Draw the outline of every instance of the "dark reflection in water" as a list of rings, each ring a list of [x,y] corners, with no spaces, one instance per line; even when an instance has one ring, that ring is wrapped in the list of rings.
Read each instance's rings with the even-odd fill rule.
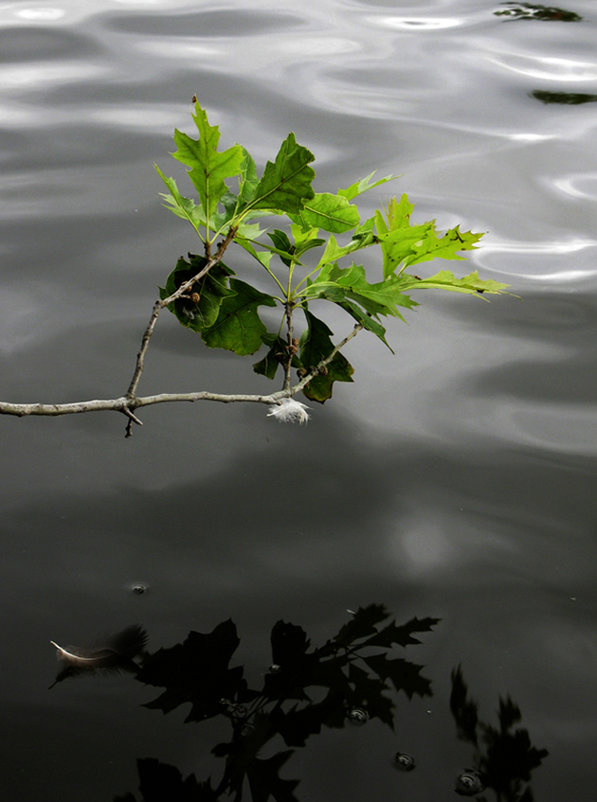
[[[271,630],[272,661],[259,688],[250,688],[243,665],[229,665],[240,643],[235,624],[228,618],[206,634],[191,631],[183,642],[151,653],[143,650],[147,634],[135,624],[92,650],[56,647],[63,666],[54,683],[87,672],[122,670],[133,673],[138,682],[163,689],[159,696],[144,706],[167,713],[190,703],[185,723],[218,718],[228,721],[229,740],[216,743],[210,753],[226,761],[219,780],[212,775],[200,781],[193,773],[184,779],[180,769],[153,758],[137,759],[140,798],[130,792],[114,797],[114,802],[156,802],[160,800],[217,800],[229,795],[240,801],[247,791],[252,802],[296,802],[295,790],[301,780],[282,778],[279,774],[298,747],[304,747],[311,736],[321,733],[323,728],[339,729],[349,726],[363,726],[375,718],[393,730],[395,723],[395,695],[401,691],[409,698],[432,696],[431,681],[421,674],[423,667],[395,654],[396,648],[419,644],[418,634],[430,632],[440,619],[416,617],[398,626],[384,606],[373,604],[355,611],[334,636],[314,649],[303,627],[280,620]],[[460,667],[453,671],[450,705],[459,738],[475,746],[470,768],[463,769],[455,779],[454,791],[462,796],[476,796],[491,788],[499,801],[526,802],[532,801],[531,774],[548,753],[533,746],[527,730],[513,728],[521,719],[520,711],[510,698],[499,700],[498,729],[479,720],[477,703],[471,700]],[[399,772],[411,772],[417,767],[414,756],[388,749],[388,757]],[[262,754],[267,744],[271,744],[267,758]],[[278,743],[285,748],[270,753]]]
[[[540,90],[534,90],[529,95],[546,104],[554,104],[577,105],[597,101],[597,94],[580,93],[572,92],[555,92]]]
[[[528,730],[514,727],[521,721],[520,708],[508,697],[499,699],[498,710],[498,728],[479,719],[477,702],[471,699],[460,666],[452,672],[452,688],[450,700],[450,708],[456,725],[458,738],[471,744],[475,749],[472,761],[473,768],[467,770],[457,777],[455,790],[461,795],[475,796],[487,788],[494,791],[497,799],[506,802],[530,802],[533,798],[530,782],[533,770],[539,767],[548,753],[545,749],[539,749],[532,745]]]
[[[493,13],[498,16],[504,16],[510,20],[537,20],[546,21],[577,22],[582,20],[582,17],[574,12],[569,11],[556,7],[547,6],[538,4],[524,3],[506,2],[501,4],[510,7]]]

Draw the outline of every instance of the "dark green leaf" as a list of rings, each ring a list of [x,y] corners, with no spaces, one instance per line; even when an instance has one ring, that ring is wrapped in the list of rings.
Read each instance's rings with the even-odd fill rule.
[[[338,305],[346,311],[359,323],[366,329],[375,334],[389,349],[393,353],[395,353],[385,338],[386,330],[378,321],[356,304],[351,301],[346,300],[342,302],[338,302]]]
[[[276,251],[285,265],[289,267],[292,264],[294,251],[295,250],[286,233],[275,228],[272,232],[268,232],[268,236],[274,244]]]
[[[309,372],[331,353],[335,347],[330,338],[332,333],[328,326],[308,311],[304,309],[308,327],[300,338],[299,360],[303,368]],[[341,353],[337,353],[321,374],[314,377],[305,387],[303,391],[307,398],[323,403],[332,396],[333,383],[337,381],[346,382],[352,382],[352,376],[354,369]]]
[[[284,362],[286,351],[285,351],[287,344],[280,336],[267,334],[262,337],[265,343],[270,346],[264,358],[253,364],[253,370],[258,374],[266,376],[270,380],[274,379],[278,369]]]
[[[266,332],[266,328],[257,314],[257,308],[262,305],[275,306],[275,299],[270,296],[260,292],[251,286],[237,279],[230,279],[230,289],[234,291],[235,295],[226,297],[221,304],[217,320],[210,328],[202,330],[201,334],[204,341],[209,347],[217,347],[232,351],[240,355],[252,354],[262,345],[262,335]]]
[[[203,278],[196,282],[186,294],[189,297],[179,298],[168,305],[168,309],[174,314],[182,325],[194,331],[199,332],[213,325],[218,317],[223,298],[235,296],[234,291],[229,288],[228,283],[232,271],[220,262],[213,267]],[[160,289],[160,298],[165,299],[175,292],[183,283],[199,273],[207,263],[206,259],[200,256],[189,254],[189,262],[181,257],[178,261],[176,267],[168,276],[165,287]]]
[[[373,181],[373,176],[375,175],[375,171],[374,171],[364,178],[352,184],[347,189],[340,189],[337,194],[345,197],[350,200],[365,192],[381,185],[389,181],[394,180],[400,176],[389,175]]]

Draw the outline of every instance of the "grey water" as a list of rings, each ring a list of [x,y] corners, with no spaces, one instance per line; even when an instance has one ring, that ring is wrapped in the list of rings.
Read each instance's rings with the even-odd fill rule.
[[[161,207],[154,163],[183,182],[184,172],[169,156],[175,126],[192,134],[191,99],[195,93],[222,134],[222,146],[240,141],[262,165],[290,131],[316,154],[317,189],[334,191],[375,170],[401,177],[362,198],[365,209],[407,191],[418,219],[486,232],[478,251],[446,267],[509,283],[514,294],[491,300],[429,292],[416,310],[387,328],[396,357],[367,333],[348,344],[355,383],[335,385],[333,400],[313,407],[306,427],[278,425],[260,405],[166,405],[145,409],[131,439],[123,438],[125,419],[112,413],[0,420],[2,462],[0,596],[1,798],[20,802],[140,799],[136,760],[153,757],[201,780],[217,770],[210,752],[219,724],[185,724],[183,707],[167,715],[142,707],[157,694],[129,675],[74,677],[48,690],[57,671],[53,642],[82,644],[136,623],[146,628],[150,652],[183,641],[190,630],[206,633],[231,617],[242,639],[236,661],[257,684],[268,670],[270,629],[280,619],[302,626],[316,645],[331,637],[357,607],[382,603],[399,623],[428,616],[442,621],[399,654],[423,666],[434,695],[421,698],[397,694],[395,731],[374,720],[359,728],[325,729],[289,759],[281,776],[299,779],[298,800],[456,800],[455,778],[476,759],[472,745],[458,738],[450,708],[451,674],[459,665],[482,719],[497,727],[498,699],[511,697],[534,746],[549,753],[523,783],[539,802],[595,799],[597,723],[597,507],[596,478],[597,236],[597,10],[591,0],[573,0],[568,8],[471,0],[322,0],[312,1],[68,0],[7,2],[0,5],[0,260],[0,399],[7,401],[69,401],[120,395],[128,385],[139,340],[158,290],[180,255],[197,249],[192,230]],[[202,347],[194,336],[163,315],[151,347],[140,391],[269,392],[271,385],[246,362]],[[416,770],[398,773],[390,762],[396,750],[415,757]],[[340,312],[331,325],[340,338],[351,328]]]

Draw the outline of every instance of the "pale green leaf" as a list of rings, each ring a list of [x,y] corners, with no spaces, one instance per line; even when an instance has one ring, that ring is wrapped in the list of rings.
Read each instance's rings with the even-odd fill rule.
[[[360,265],[354,265],[346,269],[339,268],[337,264],[324,266],[317,277],[300,293],[305,299],[324,298],[340,303],[346,300],[353,300],[362,306],[366,312],[375,315],[389,315],[403,318],[397,307],[413,308],[416,304],[403,291],[404,287],[402,282],[395,276],[391,276],[381,282],[369,283],[366,279],[364,267]]]
[[[205,226],[205,216],[202,207],[196,205],[192,199],[182,196],[174,179],[165,176],[159,167],[155,165],[156,170],[164,183],[170,191],[170,194],[160,193],[167,207],[176,215],[190,222],[200,237],[199,226]]]
[[[349,201],[361,194],[390,181],[397,179],[399,176],[393,175],[389,175],[374,181],[372,180],[376,171],[374,171],[364,178],[352,184],[347,188],[338,190],[337,194],[346,197]]]
[[[399,284],[404,290],[419,289],[440,289],[470,294],[508,294],[506,289],[509,285],[489,279],[480,279],[477,270],[461,278],[456,278],[453,273],[447,270],[443,270],[428,278],[420,278],[403,273],[398,279]]]
[[[320,228],[326,231],[338,233],[349,231],[359,224],[360,220],[358,209],[354,206],[344,197],[327,193],[316,193],[312,199],[306,201],[300,214],[301,222],[308,228]]]

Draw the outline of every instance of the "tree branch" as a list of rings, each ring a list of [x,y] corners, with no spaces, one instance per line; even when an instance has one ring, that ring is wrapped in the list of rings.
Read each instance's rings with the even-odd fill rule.
[[[135,410],[142,407],[165,403],[182,402],[211,401],[223,403],[245,402],[267,404],[280,404],[283,399],[290,397],[301,391],[317,374],[331,362],[339,351],[364,327],[360,324],[356,324],[351,332],[309,373],[293,386],[270,394],[223,394],[206,391],[183,393],[164,393],[138,397],[127,394],[113,399],[96,399],[84,401],[52,404],[44,403],[16,403],[0,401],[0,414],[22,417],[31,416],[46,416],[55,417],[65,415],[101,411],[115,411],[126,415],[129,419],[128,433],[133,422],[142,426],[142,421],[134,414]]]
[[[334,348],[327,357],[323,359],[307,374],[296,384],[288,390],[288,395],[294,395],[299,392],[316,376],[329,364],[345,345],[359,333],[363,329],[363,325],[359,323],[354,326],[352,331],[339,343]]]
[[[156,300],[153,307],[151,316],[143,335],[140,349],[137,355],[134,372],[126,394],[130,400],[134,398],[144,367],[145,356],[159,315],[162,309],[172,303],[187,292],[193,285],[207,274],[221,259],[225,251],[236,235],[237,228],[231,227],[214,256],[210,257],[199,273],[181,284],[176,291],[166,298]]]

